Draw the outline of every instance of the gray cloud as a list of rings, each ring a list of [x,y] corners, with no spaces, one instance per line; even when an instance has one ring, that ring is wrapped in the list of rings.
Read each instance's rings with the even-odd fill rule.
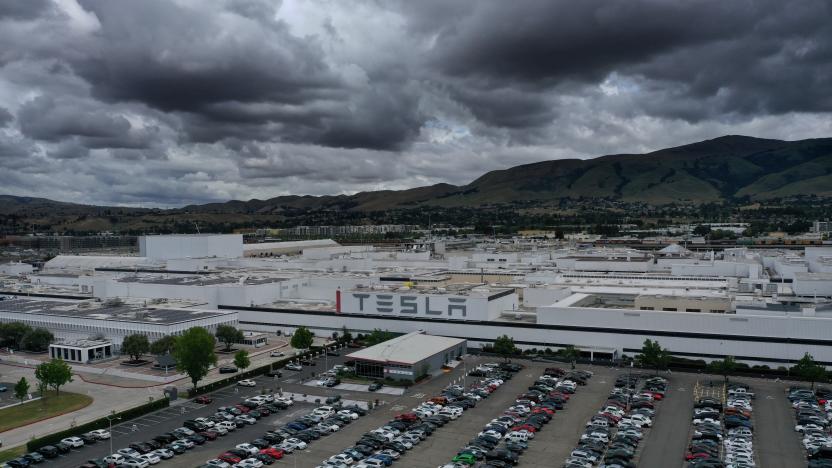
[[[245,1],[153,0],[142,1],[70,0],[58,1],[4,2],[0,7],[0,181],[9,192],[83,202],[170,206],[227,199],[264,198],[287,194],[325,194],[417,186],[441,182],[463,184],[490,170],[547,159],[654,150],[729,133],[788,139],[827,136],[832,132],[832,7],[823,0],[763,0],[667,2],[660,0],[512,1],[327,2],[323,0]]]

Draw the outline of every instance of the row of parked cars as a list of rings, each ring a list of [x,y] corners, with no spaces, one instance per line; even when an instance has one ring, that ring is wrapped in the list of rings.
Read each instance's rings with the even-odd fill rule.
[[[645,380],[639,374],[627,374],[618,377],[610,394],[600,410],[587,423],[585,431],[581,436],[577,448],[573,450],[563,466],[569,468],[590,467],[596,464],[608,468],[635,468],[633,459],[644,434],[644,429],[652,426],[656,402],[663,398],[667,388],[667,380],[657,376]]]
[[[499,468],[517,465],[522,454],[528,447],[529,443],[544,426],[549,423],[557,410],[563,408],[571,394],[562,392],[565,370],[557,368],[548,368],[546,373],[537,379],[525,393],[518,395],[513,405],[508,408],[499,416],[491,420],[473,440],[454,457],[452,463],[471,465],[481,461],[485,462],[479,466]]]
[[[693,423],[694,431],[686,456],[690,466],[700,468],[755,468],[753,444],[753,408],[751,402],[753,394],[745,384],[728,384],[725,406],[718,398],[704,397],[698,400],[694,406]]]
[[[366,414],[366,410],[357,406],[342,406],[339,401],[335,401],[330,404],[319,406],[303,416],[284,424],[280,427],[265,432],[261,437],[246,443],[238,444],[234,447],[219,454],[216,459],[204,463],[203,468],[227,468],[232,467],[257,468],[271,464],[296,450],[303,450],[314,441],[336,432],[353,421]]]
[[[63,454],[67,454],[74,449],[81,449],[87,446],[95,444],[99,441],[108,439],[112,436],[108,430],[98,429],[77,436],[65,438],[53,445],[47,445],[33,452],[28,453],[4,463],[2,467],[19,468],[23,468],[47,462]],[[99,466],[105,467],[108,465],[96,465],[90,464],[90,466],[98,467]]]
[[[829,432],[830,424],[832,420],[832,391],[822,387],[815,389],[799,386],[793,386],[788,389],[787,397],[795,412],[795,430],[803,435],[802,443],[807,454],[809,468],[832,468],[832,436]]]
[[[462,416],[464,411],[475,406],[503,383],[505,378],[510,378],[510,373],[495,372],[493,377],[466,388],[459,385],[450,385],[439,394],[414,407],[410,412],[400,414],[384,425],[362,435],[353,446],[348,447],[322,462],[319,468],[343,467],[352,466],[356,468],[374,468],[390,466],[421,442],[431,435],[440,427]]]

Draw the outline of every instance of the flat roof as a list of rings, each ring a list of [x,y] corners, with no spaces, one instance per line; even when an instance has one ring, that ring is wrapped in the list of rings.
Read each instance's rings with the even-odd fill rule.
[[[0,301],[0,312],[28,315],[37,315],[55,317],[77,318],[119,322],[126,322],[167,325],[227,315],[228,313],[220,311],[210,311],[195,309],[150,308],[127,305],[103,305],[96,307],[97,303],[85,302],[73,302],[45,301],[29,299],[6,299]]]
[[[352,359],[385,363],[393,363],[411,365],[415,364],[443,351],[457,346],[468,341],[460,338],[453,338],[426,334],[416,331],[392,339],[376,345],[349,354],[348,358]]]
[[[66,347],[87,348],[97,347],[110,345],[113,343],[108,340],[96,340],[81,339],[77,340],[67,341],[51,343],[50,346],[62,346]]]
[[[118,282],[125,283],[161,284],[170,285],[193,286],[226,285],[235,285],[241,282],[245,285],[258,285],[274,283],[285,281],[288,278],[280,277],[250,277],[247,275],[242,274],[240,275],[204,276],[174,276],[170,277],[156,276],[130,276],[117,279]],[[166,273],[163,270],[159,273]]]

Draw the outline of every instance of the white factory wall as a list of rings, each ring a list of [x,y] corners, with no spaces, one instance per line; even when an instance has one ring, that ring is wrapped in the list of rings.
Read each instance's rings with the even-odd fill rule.
[[[436,317],[451,318],[461,320],[491,320],[498,317],[505,310],[513,310],[517,308],[517,297],[515,293],[490,301],[484,296],[444,294],[428,294],[416,292],[382,291],[361,291],[342,291],[341,310],[343,314],[356,313],[367,314],[424,317]],[[436,313],[431,315],[428,310]],[[383,311],[391,308],[390,312]]]
[[[754,263],[727,261],[718,260],[711,262],[709,261],[697,264],[683,263],[676,263],[671,265],[671,274],[674,276],[703,276],[724,277],[759,278],[762,270],[761,265]]]
[[[806,247],[804,251],[805,258],[808,260],[813,260],[822,257],[827,257],[832,258],[832,247]]]
[[[774,271],[783,279],[793,279],[796,272],[808,272],[808,266],[805,260],[794,257],[787,257],[785,258],[778,258],[774,260],[773,267]]]
[[[791,285],[794,294],[800,296],[812,297],[816,296],[823,297],[832,297],[832,277],[829,273],[809,274],[797,274]]]
[[[26,263],[11,262],[11,263],[0,264],[0,274],[12,275],[16,275],[29,274],[33,272],[35,268],[31,265]]]
[[[582,348],[611,349],[622,355],[625,349],[639,350],[646,338],[657,339],[662,346],[683,357],[709,360],[725,356],[752,357],[757,359],[741,359],[746,362],[763,362],[773,367],[781,366],[777,361],[786,359],[799,360],[807,351],[820,361],[832,363],[832,346],[740,341],[720,338],[658,336],[648,333],[632,334],[550,329],[537,327],[533,324],[526,326],[501,326],[502,321],[491,324],[448,322],[437,320],[410,321],[385,319],[378,317],[360,317],[343,314],[322,315],[292,314],[239,310],[241,328],[269,332],[291,333],[296,326],[307,326],[320,335],[329,335],[345,326],[354,333],[371,331],[376,328],[402,333],[422,330],[431,334],[469,339],[471,346],[488,342],[506,333],[523,347],[537,347],[574,345]],[[832,333],[832,319],[792,319],[765,317],[739,317],[734,328],[749,330],[743,333],[786,338],[785,329],[801,334],[791,336],[828,338]],[[563,320],[567,325],[606,328],[615,328],[610,322],[621,322],[620,325],[629,325],[623,317],[615,318],[616,313],[601,309],[596,313],[582,315],[582,311],[575,311]],[[688,328],[679,323],[671,326],[670,331],[700,331]],[[648,319],[635,319],[647,330],[656,329]],[[714,330],[724,335],[723,330]],[[628,355],[636,354],[629,350]],[[804,320],[808,323],[796,323]]]
[[[574,269],[577,271],[606,271],[629,272],[646,272],[651,270],[652,261],[611,261],[603,259],[595,260],[581,260],[574,262]],[[560,266],[560,260],[557,265]]]
[[[160,324],[75,317],[60,317],[36,314],[7,312],[0,311],[0,323],[21,322],[37,328],[45,328],[54,334],[58,340],[71,340],[86,339],[101,334],[118,348],[126,336],[138,333],[145,334],[151,342],[166,336],[179,334],[193,327],[203,327],[213,332],[219,324],[238,326],[238,313],[234,311],[227,311],[223,315],[173,324]]]
[[[529,287],[524,289],[523,294],[523,304],[527,307],[535,307],[551,305],[558,301],[563,299],[572,294],[571,288],[565,287],[552,286],[550,287]]]
[[[153,299],[159,298],[178,299],[194,301],[205,303],[208,308],[216,308],[218,304],[240,306],[245,306],[269,304],[281,298],[280,282],[252,285],[234,284],[202,285],[146,283],[136,282],[121,282],[108,278],[94,278],[94,296],[103,299],[117,297],[127,297]]]
[[[234,258],[243,256],[243,238],[241,234],[224,234],[222,235],[174,235],[140,236],[139,241],[140,255],[152,259],[173,259],[211,257],[223,257]]]

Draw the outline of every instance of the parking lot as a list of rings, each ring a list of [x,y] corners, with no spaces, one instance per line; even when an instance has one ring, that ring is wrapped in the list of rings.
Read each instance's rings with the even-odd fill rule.
[[[323,360],[319,358],[317,366],[304,368],[301,372],[286,371],[281,378],[258,377],[256,387],[228,387],[209,394],[214,401],[208,405],[185,401],[175,402],[171,407],[125,423],[113,422],[113,449],[123,448],[133,442],[146,440],[181,426],[184,420],[212,415],[219,406],[232,405],[267,389],[305,395],[307,402],[299,402],[288,409],[264,418],[254,425],[245,427],[163,462],[159,466],[197,466],[240,443],[248,442],[275,428],[308,412],[316,406],[314,400],[337,394],[354,401],[378,403],[378,407],[339,431],[315,441],[305,450],[295,452],[277,463],[297,467],[314,467],[327,458],[354,444],[361,434],[384,424],[397,414],[408,410],[438,392],[451,382],[463,382],[463,370],[459,368],[409,388],[403,395],[393,395],[387,392],[371,393],[359,385],[356,391],[303,385],[311,376],[324,371]],[[446,463],[493,418],[513,402],[551,363],[522,361],[527,367],[492,394],[488,400],[465,412],[464,416],[442,427],[396,462],[396,466],[411,468],[435,467]],[[565,409],[556,413],[552,421],[529,446],[520,459],[520,467],[558,467],[574,447],[588,420],[606,400],[616,378],[629,370],[595,366],[577,366],[591,370],[596,374],[573,395]],[[654,421],[639,448],[638,466],[646,468],[684,466],[683,457],[687,447],[695,384],[703,375],[676,374],[664,376],[670,379],[669,388]],[[804,455],[793,427],[792,411],[783,395],[786,383],[752,379],[757,396],[755,403],[755,443],[758,447],[758,467],[805,467]],[[73,451],[50,462],[49,466],[74,468],[91,458],[102,457],[110,453],[110,441],[102,441],[92,446]],[[496,359],[468,356],[469,366]],[[328,367],[343,362],[343,357],[329,357]],[[476,379],[468,377],[469,384]]]

